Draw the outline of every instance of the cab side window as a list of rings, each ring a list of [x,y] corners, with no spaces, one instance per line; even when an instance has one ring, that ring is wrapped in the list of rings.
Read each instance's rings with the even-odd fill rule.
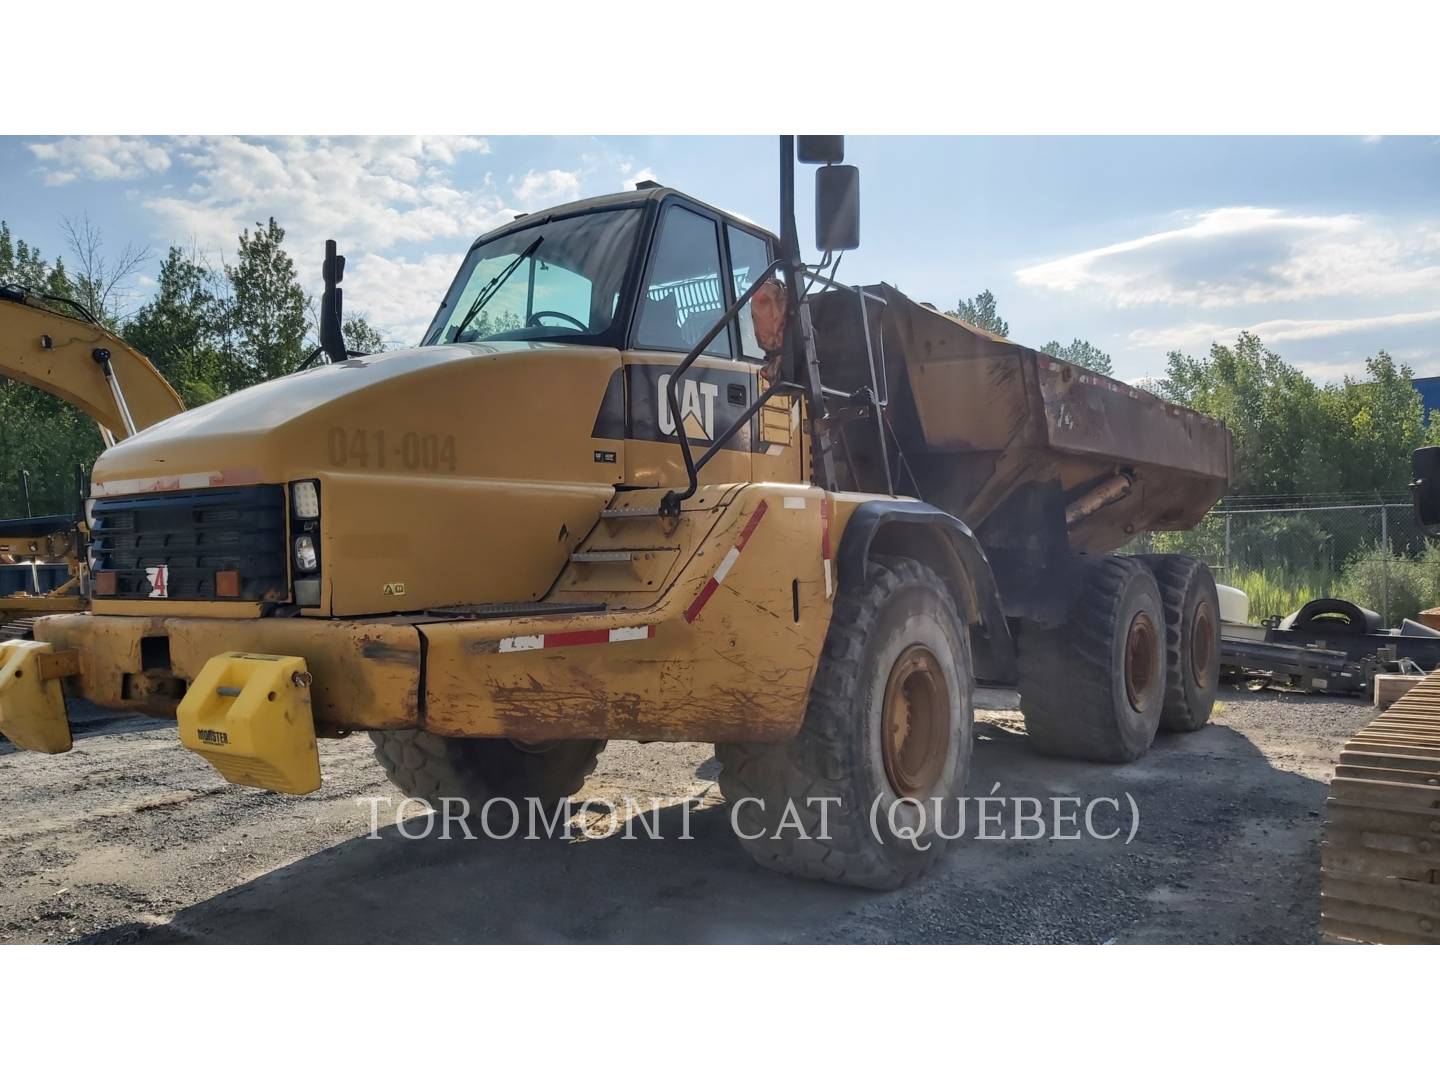
[[[726,228],[733,279],[734,297],[738,298],[766,268],[771,260],[768,244],[765,240],[728,224]],[[756,341],[750,315],[750,303],[739,312],[738,329],[742,356],[758,362],[764,362],[764,352]]]
[[[689,352],[728,306],[722,275],[717,224],[711,219],[679,205],[669,205],[662,218],[641,300],[634,338],[634,347]],[[729,327],[723,328],[705,351],[706,355],[733,357]]]

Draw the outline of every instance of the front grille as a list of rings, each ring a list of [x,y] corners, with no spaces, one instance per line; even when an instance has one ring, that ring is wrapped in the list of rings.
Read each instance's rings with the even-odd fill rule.
[[[154,599],[156,568],[163,568],[164,598],[174,600],[211,600],[288,601],[285,488],[279,484],[101,498],[94,500],[91,554],[96,572],[114,570],[117,589],[103,598]],[[239,571],[240,597],[216,597],[215,576],[221,570]]]

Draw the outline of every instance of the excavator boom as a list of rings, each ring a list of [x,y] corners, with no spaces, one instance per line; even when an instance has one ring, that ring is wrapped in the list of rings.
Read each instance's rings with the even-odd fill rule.
[[[127,406],[136,431],[184,411],[184,404],[175,390],[144,356],[98,323],[56,313],[40,304],[35,295],[11,286],[0,288],[0,377],[15,379],[61,398],[93,418],[99,426],[118,439],[129,434],[123,408]],[[124,396],[117,398],[106,372],[106,361]]]

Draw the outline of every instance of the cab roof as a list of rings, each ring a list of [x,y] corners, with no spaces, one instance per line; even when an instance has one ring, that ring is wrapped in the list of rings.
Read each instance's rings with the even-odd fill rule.
[[[574,216],[592,211],[646,206],[677,195],[710,211],[721,217],[733,220],[751,229],[759,230],[778,243],[778,239],[773,232],[737,214],[717,207],[676,188],[660,185],[595,196],[562,204],[525,214],[484,234],[476,240],[474,246],[499,236],[546,221]]]

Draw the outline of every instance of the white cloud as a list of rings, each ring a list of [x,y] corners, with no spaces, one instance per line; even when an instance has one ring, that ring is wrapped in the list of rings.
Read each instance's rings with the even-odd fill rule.
[[[1303,215],[1257,207],[1228,207],[1207,211],[1178,226],[1020,269],[1015,276],[1024,285],[1057,291],[1094,293],[1120,307],[1154,304],[1213,308],[1248,303],[1290,302],[1344,296],[1389,296],[1440,287],[1440,229],[1433,224],[1399,226],[1351,214]]]
[[[50,141],[29,144],[29,149],[41,165],[44,183],[51,186],[63,185],[78,179],[105,180],[133,179],[149,173],[162,173],[170,167],[171,159],[164,146],[158,141],[141,137],[119,136],[71,136]]]
[[[1218,323],[1192,323],[1157,329],[1132,331],[1128,336],[1129,343],[1134,347],[1171,349],[1206,346],[1213,341],[1229,341],[1246,331],[1256,334],[1267,344],[1318,339],[1353,333],[1381,330],[1440,321],[1440,309],[1427,311],[1338,319],[1302,319],[1276,318],[1245,326],[1229,326]]]
[[[396,137],[251,139],[227,136],[173,139],[173,153],[195,176],[190,186],[151,196],[144,204],[158,216],[163,235],[193,237],[201,246],[231,249],[240,231],[272,215],[287,229],[287,245],[293,252],[317,251],[325,238],[336,238],[343,248],[380,252],[396,245],[462,237],[469,239],[508,219],[512,215],[494,189],[467,190],[456,187],[449,173],[460,154],[488,152],[486,141],[473,137]]]
[[[361,314],[391,342],[410,347],[418,342],[463,260],[464,250],[451,253],[425,255],[417,259],[391,258],[369,252],[347,262],[345,281],[347,314]]]
[[[635,167],[632,163],[627,161],[622,165],[621,176],[621,183],[622,189],[632,189],[635,184],[644,181],[660,182],[657,175],[649,166]]]
[[[581,174],[575,171],[552,169],[541,171],[528,171],[514,189],[514,197],[524,210],[535,210],[547,206],[575,200],[580,196]]]

